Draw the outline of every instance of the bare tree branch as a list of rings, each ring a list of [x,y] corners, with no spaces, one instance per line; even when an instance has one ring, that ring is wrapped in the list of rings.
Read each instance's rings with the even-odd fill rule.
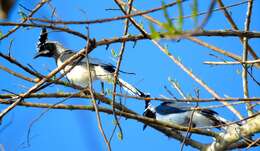
[[[43,5],[49,1],[50,0],[41,0],[31,12],[28,16],[25,17],[27,18],[23,18],[21,23],[25,23],[28,19],[29,21],[29,18],[33,16]],[[22,26],[18,25],[12,29],[7,33],[6,34],[1,36],[0,39],[0,41],[6,38],[17,30]]]
[[[239,30],[239,29],[235,23],[231,16],[227,10],[227,9],[224,8],[225,7],[222,1],[223,0],[217,0],[218,3],[221,8],[222,6],[224,9],[223,8],[223,12],[228,21],[234,30]],[[251,46],[248,45],[248,47],[249,51],[254,58],[254,59],[258,59],[258,56],[257,55],[251,47]],[[240,40],[242,44],[243,42],[243,38],[240,37]],[[259,64],[258,65],[259,67]]]
[[[252,134],[260,132],[260,115],[258,114],[254,115],[252,115],[250,119],[246,121],[243,125],[238,128],[231,129],[226,133],[220,136],[223,138],[219,140],[215,142],[214,142],[204,149],[207,151],[212,151],[223,150],[227,149],[229,145],[239,140],[243,137],[247,137],[252,135]]]
[[[244,96],[246,98],[250,97],[249,96],[248,83],[247,72],[248,68],[247,64],[243,64],[242,67],[243,67],[242,72],[242,80]],[[252,9],[253,1],[251,0],[248,1],[248,6],[247,15],[246,17],[244,30],[247,31],[249,31],[251,19]],[[242,60],[243,62],[247,61],[248,57],[248,39],[245,37],[243,40],[243,55]],[[253,108],[252,104],[248,103],[246,104],[247,108],[248,116],[250,116],[254,114],[253,112]]]

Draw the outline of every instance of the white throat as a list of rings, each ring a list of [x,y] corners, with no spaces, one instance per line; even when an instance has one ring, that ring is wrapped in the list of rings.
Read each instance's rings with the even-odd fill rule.
[[[56,45],[57,50],[57,54],[59,54],[63,53],[66,49],[67,48],[64,48],[61,44],[57,42]]]

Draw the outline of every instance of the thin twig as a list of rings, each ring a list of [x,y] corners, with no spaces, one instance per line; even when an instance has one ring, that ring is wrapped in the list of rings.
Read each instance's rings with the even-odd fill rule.
[[[118,75],[122,59],[123,59],[123,55],[125,50],[125,44],[127,43],[123,42],[122,42],[119,54],[119,57],[117,62],[116,69],[114,75],[113,87],[112,104],[112,108],[113,112],[115,112],[114,103],[115,102],[116,86],[118,79]],[[123,139],[123,132],[120,124],[116,115],[115,113],[114,116],[114,117],[116,124],[115,126],[118,126],[121,136],[121,139]],[[128,33],[129,24],[129,20],[127,18],[125,21],[125,26],[123,35],[126,36]],[[134,0],[129,0],[128,5],[129,3],[128,12],[127,10],[127,14],[128,16],[131,12],[133,1]]]
[[[233,59],[239,62],[243,62],[242,61],[241,57],[238,56],[234,54],[219,48],[215,46],[209,44],[197,38],[193,37],[188,37],[186,38],[198,44],[208,48],[216,52],[220,53]]]
[[[24,80],[32,82],[35,82],[35,80],[25,76],[14,71],[0,64],[0,69],[1,69],[9,73],[10,74],[11,74]]]
[[[189,123],[188,126],[189,127],[186,132],[185,136],[181,145],[181,149],[179,150],[183,151],[183,148],[187,138],[191,136],[189,136],[190,132],[190,131],[193,126],[192,119],[193,121],[194,114],[196,110],[197,106],[198,108],[198,104],[197,102],[194,110],[193,110],[191,115],[189,119]]]
[[[23,70],[28,73],[32,75],[38,77],[34,79],[32,79],[16,72],[6,67],[2,66],[0,66],[1,69],[17,77],[27,81],[36,83],[40,81],[41,79],[45,78],[45,76],[35,70],[32,70],[19,62],[14,58],[10,56],[4,54],[0,52],[0,57],[2,57],[11,63],[15,65]],[[65,86],[67,86],[78,89],[80,87],[76,85],[75,84],[62,81],[61,81],[57,79],[53,80],[52,79],[48,79],[47,82],[49,82]]]
[[[107,146],[108,151],[111,151],[111,146],[109,140],[107,138],[103,128],[101,119],[98,107],[97,105],[95,96],[93,92],[92,79],[91,71],[89,70],[91,70],[89,62],[88,54],[90,49],[90,40],[88,40],[87,43],[85,50],[86,51],[85,55],[86,54],[87,65],[89,77],[89,82],[90,92],[92,100],[92,103],[94,107],[95,111],[98,124],[98,127],[102,135]],[[89,32],[88,35],[89,37]]]
[[[181,89],[178,83],[177,82],[172,80],[168,80],[177,91],[182,97],[183,99],[187,99],[187,98]]]
[[[247,146],[247,150],[248,149],[255,145],[260,146],[260,138],[257,138],[256,140]]]
[[[223,11],[224,14],[230,24],[234,30],[239,30],[238,26],[237,26],[232,18],[232,17],[229,13],[227,9],[225,9],[225,5],[223,4],[222,0],[217,0],[217,1],[219,5],[219,6],[224,8]],[[250,52],[254,59],[258,59],[258,57],[256,53],[254,51],[250,45],[248,45],[248,51]],[[239,38],[242,44],[243,44],[244,41],[242,37]],[[260,62],[259,64],[256,65],[260,66]]]
[[[26,72],[30,74],[39,78],[41,78],[44,76],[39,73],[34,71],[22,64],[14,58],[8,55],[6,55],[1,52],[0,53],[0,57],[4,58],[4,59],[13,64],[17,66]]]
[[[163,87],[168,94],[173,98],[177,100],[177,99],[173,93],[169,90],[167,86],[165,86]]]
[[[216,35],[216,32],[214,31],[204,33],[206,32],[204,31],[200,31],[190,34],[190,37],[184,37],[186,38],[201,45],[211,49],[212,50],[218,52],[231,58],[237,61],[242,62],[242,59],[238,56],[232,53],[226,51],[215,46],[211,45],[210,45],[207,43],[194,37],[191,37],[191,35],[194,36],[200,36],[200,34],[198,33],[202,32],[206,35],[209,36]],[[147,15],[142,15],[143,17],[152,22],[160,26],[163,26],[162,23],[155,19]],[[137,12],[141,12],[140,11],[133,7],[133,10]],[[173,38],[179,39],[179,35],[178,35],[174,37],[170,37]],[[260,64],[255,64],[256,67],[260,67]],[[149,37],[151,36],[144,35],[144,37]],[[218,32],[217,34],[223,35]],[[124,3],[123,3],[124,5],[126,4]],[[228,31],[226,32],[231,32],[229,31]],[[233,31],[232,34],[234,34]],[[185,32],[184,35],[186,34]],[[242,36],[241,34],[240,36]]]
[[[208,91],[211,95],[215,97],[216,99],[221,98],[219,95],[204,82],[192,73],[193,72],[186,67],[176,58],[166,49],[161,46],[156,40],[152,39],[150,40],[163,52],[177,65],[193,79]],[[228,109],[229,108],[239,119],[243,119],[243,117],[240,112],[237,111],[233,106],[229,106],[229,103],[227,102],[221,101],[225,106],[226,104]],[[133,25],[145,36],[149,35],[148,34],[133,18],[129,18]],[[118,1],[120,0],[116,0],[114,1]],[[126,12],[123,13],[126,14]],[[123,11],[122,8],[121,10]]]
[[[38,11],[45,3],[49,1],[50,0],[41,0],[31,12],[26,18],[22,18],[24,19],[20,22],[23,23],[24,23]],[[18,25],[12,29],[6,33],[7,34],[1,36],[0,39],[0,41],[6,38],[17,30],[22,26]]]
[[[30,146],[30,137],[32,128],[34,124],[38,121],[47,113],[56,106],[63,103],[69,99],[69,97],[70,99],[72,95],[69,96],[65,98],[60,101],[59,101],[56,103],[51,105],[50,104],[48,108],[47,106],[47,109],[42,112],[40,112],[42,113],[30,122],[29,127],[27,134],[27,146]]]
[[[181,33],[175,35],[171,34],[170,35],[166,33],[160,33],[161,38],[176,39],[183,38],[181,37],[186,38],[190,36],[211,36],[230,37],[239,37],[256,38],[260,38],[260,32],[252,31],[229,30],[228,30],[205,30],[201,31],[195,31],[197,32],[191,31],[184,31]],[[33,27],[38,27],[43,28],[43,27],[66,32],[73,35],[77,36],[86,40],[89,38],[79,32],[69,29],[70,28],[65,28],[52,25],[41,24],[31,23],[26,23],[6,22],[0,22],[1,27],[2,26],[14,26]],[[102,43],[106,42],[113,41],[113,43],[117,42],[128,41],[132,41],[137,40],[146,39],[150,37],[151,36],[147,33],[146,37],[143,36],[145,35],[137,35],[135,36],[129,35],[126,37],[116,38],[110,39],[106,39],[106,41],[98,42],[103,44],[101,45],[106,45]],[[158,23],[158,22],[159,21],[155,22]],[[105,43],[108,44],[110,43]]]
[[[23,100],[24,97],[28,96],[36,90],[46,82],[52,77],[56,74],[61,70],[65,68],[65,66],[69,64],[72,61],[78,58],[79,58],[79,59],[83,57],[85,53],[85,49],[84,49],[80,51],[71,57],[67,60],[59,67],[58,67],[51,72],[44,78],[42,79],[28,90],[28,91],[22,94],[21,96],[17,97],[16,96],[16,101],[8,107],[1,112],[0,115],[0,120],[10,111],[19,103]],[[92,47],[91,49],[93,49]]]
[[[118,115],[128,118],[137,120],[146,124],[157,124],[162,126],[176,129],[182,131],[187,131],[188,127],[186,127],[179,125],[174,124],[166,122],[162,122],[154,119],[149,118],[139,115],[136,113],[135,112],[131,113],[117,110],[115,113]],[[21,102],[17,105],[22,106],[24,106],[38,108],[51,108],[56,109],[75,110],[88,110],[95,111],[95,109],[93,105],[89,106],[83,105],[72,105],[60,104],[53,106],[53,104],[39,103],[25,102]],[[202,129],[198,128],[192,128],[190,131],[190,132],[213,137],[218,137],[218,135],[217,133]],[[103,113],[113,114],[113,111],[104,107],[98,107],[99,112],[105,112]],[[0,103],[3,104],[11,104],[15,101],[8,101],[0,99]]]
[[[157,41],[153,40],[151,41],[162,51],[166,54],[167,54],[167,56],[185,72],[193,79],[198,83],[205,89],[213,96],[217,99],[222,98],[212,89],[204,82],[192,73],[193,72],[186,67],[176,58],[166,49],[161,46]],[[219,101],[222,103],[228,107],[226,108],[229,108],[239,119],[243,119],[242,115],[233,107],[231,106],[229,106],[228,102],[223,101]]]
[[[200,25],[197,27],[196,27],[194,31],[197,32],[195,31],[200,31],[202,28],[203,30],[203,28],[206,24],[211,16],[216,2],[216,0],[211,0],[207,13],[205,17],[202,21]]]
[[[15,26],[19,27],[17,26],[22,27],[20,26],[25,27],[33,27],[48,28],[52,29],[66,32],[79,37],[86,40],[89,38],[87,37],[83,34],[80,32],[78,32],[74,30],[68,29],[70,28],[59,27],[51,24],[51,25],[42,24],[30,23],[24,23],[8,22],[1,22],[0,25],[3,26]]]
[[[172,98],[159,97],[145,98],[136,96],[121,94],[118,93],[115,95],[126,98],[131,98],[139,100],[161,101],[166,102],[177,102],[175,101],[182,102],[201,102],[199,103],[214,102],[222,101],[231,102],[260,102],[260,98],[259,97],[243,98],[236,98],[232,97],[216,99],[217,98],[199,98],[201,99],[193,98],[182,99]],[[72,93],[68,92],[59,92],[55,93],[31,93],[30,96],[25,97],[23,97],[27,99],[34,98],[61,98],[66,97],[71,95]],[[105,103],[107,104],[111,104],[112,101],[108,101],[108,98],[104,97],[102,94],[94,93],[96,99],[100,100]],[[91,98],[90,93],[89,95],[86,91],[84,95],[79,93],[74,93],[73,94],[72,98]],[[23,95],[21,94],[14,95],[12,94],[0,94],[0,98],[3,99],[14,98],[12,97]],[[115,107],[119,107],[117,103],[115,101]],[[70,87],[76,89],[75,87]],[[119,110],[123,110],[125,109],[121,109]],[[82,90],[83,89],[78,89],[80,90]]]
[[[191,137],[190,130],[193,126],[194,127],[192,120],[193,120],[194,114],[198,107],[198,102],[197,102],[195,107],[193,111],[192,112],[191,116],[189,117],[189,121],[188,125],[189,129],[186,131],[185,138],[184,137],[183,141],[181,145],[181,149],[179,150],[183,151],[184,146],[186,139]],[[196,92],[195,90],[195,92],[197,96],[196,98],[200,99],[199,98],[199,91],[198,88]]]
[[[243,64],[242,67],[242,80],[244,96],[246,98],[250,97],[249,96],[248,83],[247,72],[248,68],[247,64]],[[250,27],[251,17],[252,12],[253,0],[249,0],[248,3],[248,7],[246,17],[244,30],[247,31],[249,31]],[[245,62],[247,61],[248,57],[248,38],[244,37],[243,42],[243,54],[242,61]],[[253,109],[252,104],[248,102],[246,105],[247,111],[249,116],[253,115]]]
[[[245,4],[249,1],[247,0],[239,2],[229,5],[225,6],[226,7],[221,7],[213,9],[212,11],[217,12],[215,11],[219,11],[225,8],[226,9],[228,9],[234,7],[239,6],[243,4]],[[196,16],[196,17],[207,14],[208,13],[208,9],[207,11],[201,12],[199,12]],[[192,15],[188,15],[186,16],[182,16],[181,18],[184,19],[192,18],[194,16]],[[178,16],[178,18],[172,18],[172,20],[176,20],[180,18]]]
[[[251,60],[239,62],[229,61],[220,62],[218,61],[219,62],[213,61],[206,61],[202,62],[205,64],[214,65],[236,65],[247,64],[251,64],[260,63],[260,59],[256,59],[258,60]]]
[[[251,64],[253,66],[256,62],[260,62],[260,59],[251,61],[240,62],[242,63],[238,62],[226,62],[228,61],[220,62],[213,62],[205,61],[204,64],[213,65],[231,65],[242,64],[243,69],[245,69],[245,65]],[[246,71],[247,73],[258,86],[260,86],[260,82],[254,77],[252,73],[248,71],[249,68],[247,67]]]
[[[30,18],[30,20],[40,21],[41,22],[53,24],[89,24],[104,23],[113,21],[117,20],[121,20],[129,18],[146,14],[155,12],[163,9],[164,8],[175,6],[177,4],[176,0],[175,2],[170,3],[163,6],[162,6],[148,10],[136,13],[137,14],[127,14],[123,16],[121,16],[110,18],[101,19],[86,21],[58,21],[48,20],[36,18]],[[179,3],[183,3],[184,2],[188,0],[180,0]],[[121,4],[123,4],[122,1]]]

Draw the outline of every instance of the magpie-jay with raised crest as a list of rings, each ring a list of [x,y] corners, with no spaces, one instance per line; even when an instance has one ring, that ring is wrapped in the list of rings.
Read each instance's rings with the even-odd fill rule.
[[[114,73],[116,69],[117,68],[113,65],[108,63],[104,63],[104,62],[98,59],[89,57],[85,57],[81,60],[75,60],[71,63],[66,66],[62,71],[61,69],[61,73],[63,73],[68,70],[71,69],[70,71],[66,73],[66,76],[69,81],[73,83],[81,86],[84,87],[88,86],[90,82],[90,74],[92,80],[100,80],[103,82],[109,82],[113,80],[114,78]],[[62,65],[65,61],[77,53],[73,51],[64,47],[63,46],[62,44],[57,41],[49,41],[48,38],[47,28],[42,28],[42,29],[39,40],[37,46],[37,52],[34,58],[43,57],[49,57],[54,58],[58,67]],[[129,94],[141,97],[149,97],[149,95],[142,92],[132,85],[128,83],[120,78],[118,78],[117,83],[125,89]],[[124,71],[119,71],[122,72]]]

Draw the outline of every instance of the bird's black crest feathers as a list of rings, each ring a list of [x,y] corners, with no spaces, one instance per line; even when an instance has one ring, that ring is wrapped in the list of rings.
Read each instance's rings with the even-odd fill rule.
[[[43,49],[43,47],[47,40],[48,40],[48,36],[47,29],[46,28],[42,28],[42,29],[39,40],[37,45],[38,51],[44,50]]]

